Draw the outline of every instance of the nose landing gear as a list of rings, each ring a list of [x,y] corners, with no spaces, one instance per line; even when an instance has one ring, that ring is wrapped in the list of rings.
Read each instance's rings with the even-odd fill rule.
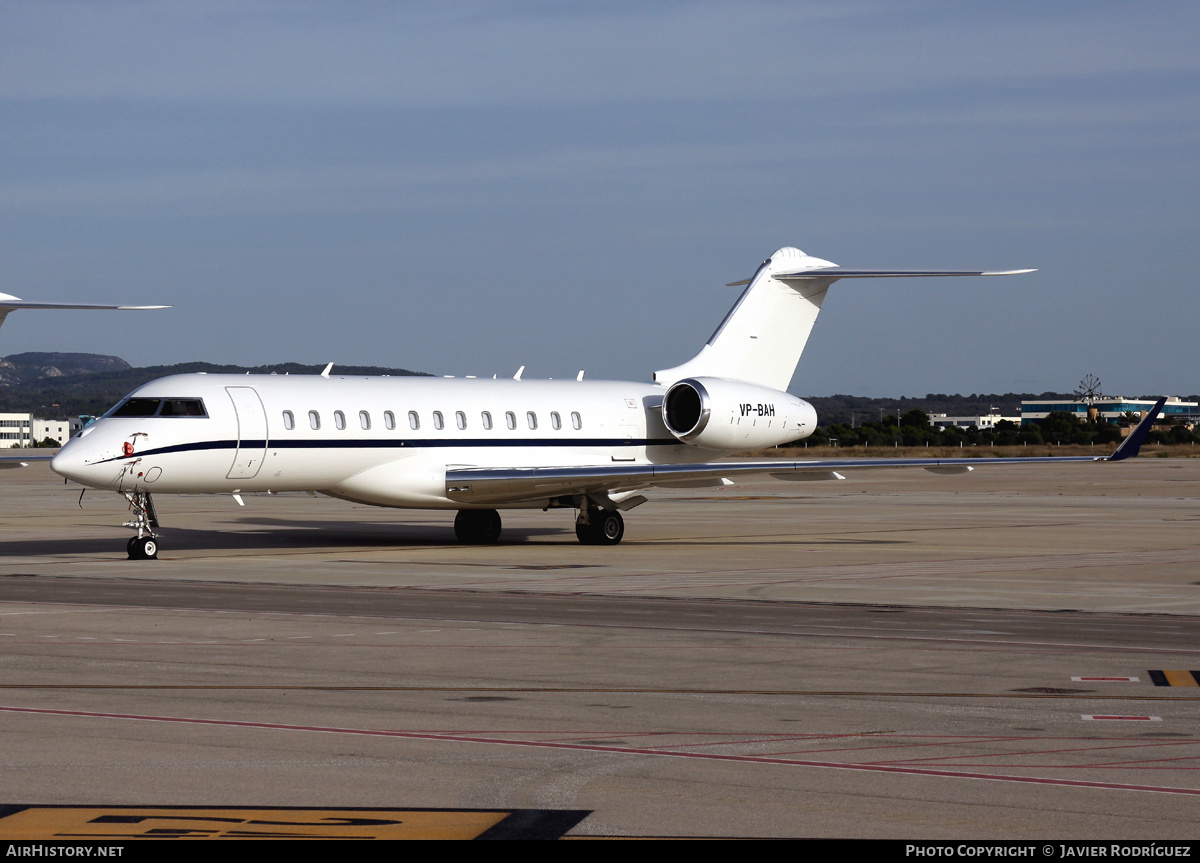
[[[158,545],[155,529],[160,526],[151,496],[148,492],[128,492],[123,494],[129,502],[133,517],[122,525],[137,530],[137,535],[130,538],[127,544],[128,560],[150,560],[157,559]]]

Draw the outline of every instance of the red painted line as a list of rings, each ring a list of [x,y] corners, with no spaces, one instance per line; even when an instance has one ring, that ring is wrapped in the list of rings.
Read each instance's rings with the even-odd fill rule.
[[[802,750],[795,750],[775,754],[780,755],[803,753],[825,754],[835,752],[863,752],[881,749],[908,749],[932,746],[950,746],[982,743],[1016,741],[1027,739],[1041,739],[1038,738],[980,737],[974,738],[970,737],[964,738],[938,738],[934,742],[924,743],[908,743],[900,742],[886,745],[855,747],[843,747],[835,749],[825,749],[817,748]],[[844,735],[865,737],[867,735]],[[965,755],[958,757],[972,757]]]
[[[1103,764],[1061,764],[1045,765],[1034,763],[1017,763],[998,765],[965,761],[947,766],[959,768],[1011,769],[1026,768],[1053,771],[1061,771],[1068,770],[1077,771],[1087,769],[1126,770],[1172,772],[1200,771],[1200,767],[1184,766],[1158,766],[1151,762],[1133,762],[1123,765],[1111,766]]]
[[[1134,765],[1146,765],[1167,762],[1187,761],[1200,759],[1200,756],[1178,756],[1173,758],[1153,759],[1144,759],[1114,762],[1079,765],[1082,767],[1112,767]],[[1181,767],[1180,769],[1200,769],[1200,768],[1185,768]]]
[[[787,736],[773,736],[769,735],[759,736],[747,735],[743,737],[731,734],[724,739],[719,739],[706,742],[701,741],[692,743],[666,744],[654,747],[655,751],[664,752],[675,749],[738,745],[757,743],[783,743],[790,742],[795,739]],[[776,757],[781,753],[775,753]]]
[[[269,730],[297,731],[425,740],[438,742],[469,743],[569,750],[609,754],[641,755],[668,758],[691,758],[704,760],[924,776],[943,778],[956,778],[1080,788],[1089,788],[1200,796],[1200,789],[1181,788],[1034,777],[1022,777],[982,773],[788,759],[764,756],[665,751],[630,747],[616,747],[467,736],[438,733],[295,725],[241,721],[12,707],[0,706],[0,712],[142,721]]]
[[[1089,753],[1115,749],[1140,748],[1188,745],[1200,742],[1195,740],[1175,741],[1137,742],[1112,746],[1079,747],[1073,748],[1015,751],[1011,752],[998,752],[990,754],[972,754],[952,755],[915,759],[898,759],[870,763],[889,764],[913,763],[921,761],[951,760],[961,758],[998,758],[1085,752]],[[1006,738],[996,738],[997,742]],[[937,745],[935,744],[920,744],[924,745]]]

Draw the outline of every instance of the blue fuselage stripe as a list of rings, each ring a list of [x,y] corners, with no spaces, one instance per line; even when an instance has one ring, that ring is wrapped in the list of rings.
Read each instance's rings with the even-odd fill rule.
[[[135,456],[143,458],[174,453],[213,450],[260,449],[268,448],[301,450],[312,449],[327,450],[336,449],[490,448],[495,447],[632,447],[682,445],[677,439],[594,438],[578,439],[476,439],[355,439],[339,440],[335,439],[261,440],[213,440],[184,443],[136,452]],[[99,463],[129,459],[123,455],[103,460]]]

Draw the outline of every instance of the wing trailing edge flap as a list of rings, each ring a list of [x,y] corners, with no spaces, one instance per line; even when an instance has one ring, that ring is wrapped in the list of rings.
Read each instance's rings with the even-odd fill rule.
[[[842,470],[922,467],[940,473],[966,473],[974,464],[1104,461],[1108,457],[1079,456],[1075,457],[939,459],[847,459],[800,462],[781,460],[714,463],[710,465],[643,465],[547,468],[485,468],[446,470],[446,494],[452,500],[475,504],[530,501],[574,494],[611,495],[653,487],[694,487],[698,485],[726,485],[717,480],[764,474],[788,481],[832,480],[843,479]]]
[[[1162,397],[1111,456],[1091,456],[935,459],[931,458],[784,460],[748,460],[705,464],[629,465],[567,467],[492,468],[453,468],[446,471],[446,493],[448,498],[465,503],[525,502],[567,495],[584,494],[613,500],[614,504],[629,502],[626,508],[638,505],[632,496],[622,501],[620,495],[649,487],[701,484],[723,484],[731,478],[764,474],[787,480],[834,480],[844,478],[840,471],[920,467],[938,474],[963,474],[980,465],[1121,461],[1136,455],[1167,400]]]

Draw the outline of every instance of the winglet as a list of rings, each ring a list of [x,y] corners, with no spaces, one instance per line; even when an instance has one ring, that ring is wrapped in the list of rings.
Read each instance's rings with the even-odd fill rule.
[[[330,361],[324,369],[320,374],[321,377],[328,378],[333,367],[334,363]]]
[[[1161,411],[1166,401],[1166,397],[1161,397],[1115,451],[1108,457],[1107,461],[1118,461],[1137,456],[1142,444]]]

